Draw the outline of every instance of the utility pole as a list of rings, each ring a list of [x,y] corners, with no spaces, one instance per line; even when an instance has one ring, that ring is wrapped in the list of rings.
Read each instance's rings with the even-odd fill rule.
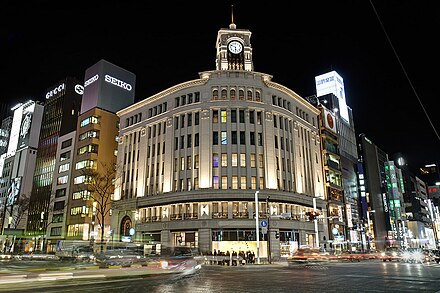
[[[258,196],[259,192],[258,189],[255,193],[255,211],[256,237],[257,255],[257,263],[260,264],[260,252],[259,227],[259,215],[258,200]]]

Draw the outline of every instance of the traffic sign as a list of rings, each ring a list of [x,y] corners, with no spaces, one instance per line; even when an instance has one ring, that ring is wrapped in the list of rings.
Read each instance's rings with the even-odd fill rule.
[[[260,223],[261,227],[267,227],[268,223],[267,224],[267,220],[262,220]]]

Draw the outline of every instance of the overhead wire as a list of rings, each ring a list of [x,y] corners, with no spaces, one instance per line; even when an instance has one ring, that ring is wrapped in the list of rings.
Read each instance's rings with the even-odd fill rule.
[[[378,14],[372,2],[372,0],[369,1],[378,20],[383,31],[392,49],[394,54],[397,59],[406,78],[409,83],[411,88],[419,103],[425,115],[428,120],[438,139],[440,142],[440,137],[428,114],[420,98],[413,85],[395,49],[392,43]]]

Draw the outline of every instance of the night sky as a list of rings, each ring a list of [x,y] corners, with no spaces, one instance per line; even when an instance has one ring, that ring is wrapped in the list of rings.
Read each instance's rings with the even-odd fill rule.
[[[303,97],[315,94],[314,76],[335,70],[344,78],[347,103],[352,109],[357,134],[364,133],[374,143],[391,156],[400,151],[412,167],[440,161],[440,140],[435,131],[440,132],[438,92],[434,89],[438,84],[440,9],[437,1],[354,1],[301,1],[309,4],[299,4],[295,1],[254,1],[247,3],[235,3],[228,1],[181,2],[157,1],[115,1],[63,2],[34,1],[27,5],[20,1],[4,1],[0,10],[1,84],[0,96],[2,101],[11,105],[31,99],[42,101],[46,90],[66,76],[73,76],[82,80],[86,69],[102,58],[136,74],[136,99],[141,100],[176,84],[198,78],[198,73],[215,69],[215,43],[218,30],[231,24],[231,4],[234,4],[234,21],[238,29],[250,29],[255,71],[273,75],[273,81],[288,87]]]

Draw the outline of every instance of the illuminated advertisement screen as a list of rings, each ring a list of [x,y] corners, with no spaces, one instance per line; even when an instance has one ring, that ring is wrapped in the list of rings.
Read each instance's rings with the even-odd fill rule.
[[[8,189],[8,196],[7,205],[10,206],[14,204],[18,198],[20,192],[21,184],[21,177],[17,177],[19,178],[15,178],[11,179],[9,188]]]
[[[339,105],[339,112],[341,117],[349,124],[349,117],[347,103],[346,105],[345,91],[343,79],[336,71],[332,71],[315,77],[316,92],[318,97],[328,94],[333,94],[338,97]]]
[[[18,140],[18,144],[17,148],[19,149],[24,147],[28,145],[32,121],[32,112],[28,111],[28,112],[23,113],[20,130]]]

